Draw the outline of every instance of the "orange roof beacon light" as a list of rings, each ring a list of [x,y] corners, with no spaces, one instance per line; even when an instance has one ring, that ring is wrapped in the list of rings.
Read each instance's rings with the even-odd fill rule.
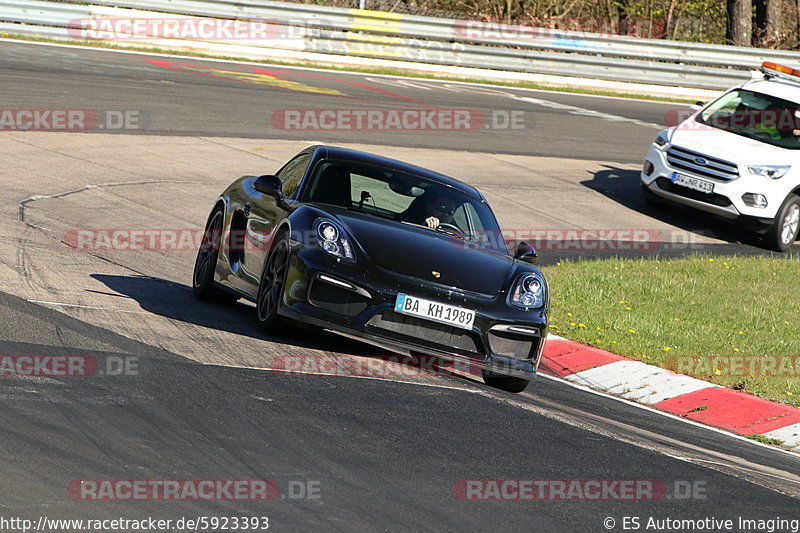
[[[800,70],[791,68],[784,65],[779,64],[767,61],[762,63],[761,69],[766,77],[779,77],[790,80],[800,82]]]

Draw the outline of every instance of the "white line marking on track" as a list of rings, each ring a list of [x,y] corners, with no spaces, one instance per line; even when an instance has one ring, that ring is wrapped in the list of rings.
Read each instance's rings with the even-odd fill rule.
[[[147,180],[143,181],[106,183],[98,184],[91,184],[78,188],[49,195],[33,195],[19,202],[18,206],[19,212],[19,221],[24,222],[25,210],[27,204],[35,201],[47,199],[55,199],[89,190],[100,189],[107,187],[111,187],[159,184],[194,184],[198,182],[187,181],[165,180]]]
[[[34,300],[27,300],[31,303],[45,305],[64,307],[71,307],[92,310],[106,311],[137,314],[154,314],[149,312],[143,311],[126,310],[114,308],[98,307],[76,304],[57,302]]]
[[[636,119],[588,109],[556,102],[534,98],[526,97],[515,97],[515,100],[522,101],[548,108],[564,111],[570,114],[595,118],[613,122],[627,122],[642,126],[659,130],[666,128],[661,125]]]

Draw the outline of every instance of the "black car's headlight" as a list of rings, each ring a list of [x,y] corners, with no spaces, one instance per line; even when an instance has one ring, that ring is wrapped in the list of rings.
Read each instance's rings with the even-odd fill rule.
[[[517,278],[512,286],[509,296],[509,303],[514,306],[526,309],[533,309],[542,307],[545,302],[545,297],[546,285],[543,277],[536,273],[530,272],[521,275]]]
[[[354,254],[349,240],[341,227],[331,220],[320,218],[314,222],[318,246],[325,252],[340,259],[348,261],[354,261]]]

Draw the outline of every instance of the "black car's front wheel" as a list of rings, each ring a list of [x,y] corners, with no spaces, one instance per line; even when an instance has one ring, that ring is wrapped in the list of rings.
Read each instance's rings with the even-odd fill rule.
[[[222,303],[232,303],[239,299],[234,295],[218,290],[214,283],[214,275],[220,248],[223,219],[223,210],[218,206],[212,213],[207,224],[197,256],[193,273],[193,291],[195,295],[204,300]]]
[[[519,393],[524,391],[530,382],[531,381],[527,379],[499,374],[485,370],[483,370],[483,379],[485,384],[491,387],[514,393]]]
[[[288,265],[288,242],[285,236],[280,236],[273,245],[263,269],[257,296],[257,317],[260,324],[265,330],[273,329],[278,322],[280,317],[277,312],[283,293]]]

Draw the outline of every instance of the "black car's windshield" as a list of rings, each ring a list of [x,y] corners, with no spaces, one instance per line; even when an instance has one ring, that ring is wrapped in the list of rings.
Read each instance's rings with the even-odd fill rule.
[[[485,203],[475,199],[454,188],[424,177],[385,167],[349,161],[324,160],[317,165],[302,197],[303,201],[334,205],[380,217],[425,227],[427,218],[434,216],[439,222],[437,230],[468,241],[478,248],[508,252],[493,213]]]
[[[706,125],[787,149],[800,149],[800,105],[780,98],[744,89],[736,89],[723,95],[698,114],[696,121]]]

